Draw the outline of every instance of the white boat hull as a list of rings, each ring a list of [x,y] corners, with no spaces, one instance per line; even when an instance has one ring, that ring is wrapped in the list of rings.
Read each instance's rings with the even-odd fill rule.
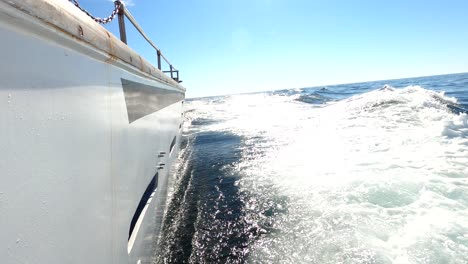
[[[19,11],[6,2],[0,2],[1,67],[0,72],[0,176],[0,263],[146,263],[151,261],[162,220],[170,168],[177,155],[182,115],[184,90],[170,82],[155,78],[134,66],[124,62],[83,41],[78,41],[72,36],[29,14]],[[158,183],[145,209],[138,211],[140,201],[148,202],[145,192],[156,174]],[[141,96],[140,92],[152,87],[158,92],[153,99],[154,108],[144,109],[149,96]],[[174,98],[158,106],[167,93],[172,94]],[[138,220],[131,226],[135,214]],[[130,228],[133,232],[129,239]]]

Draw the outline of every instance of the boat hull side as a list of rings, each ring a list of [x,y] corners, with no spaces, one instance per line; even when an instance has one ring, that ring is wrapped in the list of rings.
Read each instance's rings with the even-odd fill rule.
[[[169,151],[174,138],[178,141],[180,137],[180,125],[182,121],[183,91],[168,83],[161,82],[134,68],[114,59],[85,43],[74,41],[72,37],[7,7],[0,6],[0,33],[2,40],[0,78],[0,148],[2,155],[0,162],[0,174],[2,178],[0,188],[0,253],[3,263],[135,263],[139,260],[145,261],[151,257],[151,248],[157,238],[160,226],[154,219],[160,218],[164,204],[157,202],[164,197],[169,169],[177,154],[177,147]],[[121,78],[147,86],[182,94],[182,99],[130,122]],[[157,172],[159,179],[153,200],[150,204],[135,239],[132,251],[128,251],[129,228],[133,217],[148,185]],[[158,168],[159,163],[164,163],[163,168]]]

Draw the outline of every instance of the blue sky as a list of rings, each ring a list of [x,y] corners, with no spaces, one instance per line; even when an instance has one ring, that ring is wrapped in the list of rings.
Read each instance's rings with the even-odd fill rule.
[[[187,91],[187,97],[193,97],[323,85],[462,72],[468,72],[468,0],[405,0],[382,1],[374,0],[211,0],[133,0],[127,2],[127,7],[147,33],[180,72],[180,76]],[[157,61],[152,49],[127,23],[129,45],[153,63]],[[95,15],[106,17],[114,5],[108,0],[80,0],[81,4]],[[105,27],[118,36],[117,21]]]

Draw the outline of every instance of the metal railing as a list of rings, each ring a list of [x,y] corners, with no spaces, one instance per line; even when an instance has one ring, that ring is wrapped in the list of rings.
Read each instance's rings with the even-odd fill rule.
[[[182,82],[179,78],[179,72],[168,60],[162,53],[161,51],[152,41],[145,33],[138,23],[136,21],[129,11],[121,1],[115,1],[115,6],[119,6],[118,13],[117,12],[119,27],[120,37],[121,41],[127,44],[126,32],[125,27],[125,16],[132,23],[135,28],[141,35],[156,51],[157,55],[157,59],[158,69],[165,73],[169,73],[170,77],[179,83]],[[161,64],[161,58],[169,65],[169,70],[163,71]]]

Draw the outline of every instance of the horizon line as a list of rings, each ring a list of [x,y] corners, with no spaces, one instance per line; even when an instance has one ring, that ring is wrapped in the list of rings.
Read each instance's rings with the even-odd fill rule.
[[[430,75],[416,76],[410,77],[406,77],[387,79],[372,80],[366,81],[348,82],[340,83],[324,84],[312,85],[314,86],[294,87],[284,88],[269,90],[262,90],[251,92],[232,93],[228,94],[210,95],[206,96],[192,97],[185,98],[188,99],[198,99],[216,97],[226,96],[239,95],[252,94],[266,92],[271,92],[284,90],[297,89],[298,89],[321,88],[325,86],[349,85],[354,84],[358,84],[374,82],[388,81],[392,81],[408,79],[421,78],[439,76],[449,75],[464,74],[468,74],[468,72],[458,72],[454,73],[446,73]]]

